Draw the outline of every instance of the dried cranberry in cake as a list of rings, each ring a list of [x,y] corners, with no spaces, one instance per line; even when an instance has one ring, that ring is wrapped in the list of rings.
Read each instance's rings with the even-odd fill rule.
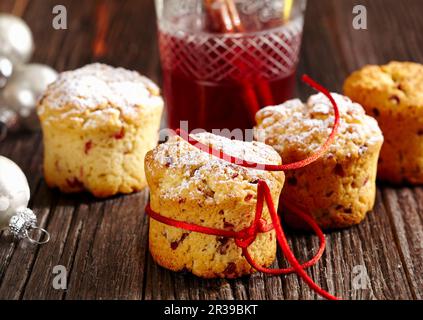
[[[87,154],[88,154],[91,149],[93,145],[92,141],[91,140],[85,143],[84,151],[86,155]]]
[[[113,137],[117,140],[123,139],[125,136],[125,129],[122,127],[120,131],[118,133],[114,134],[114,136]]]
[[[75,177],[71,179],[66,179],[66,182],[69,188],[73,189],[77,189],[79,191],[83,190],[84,186],[83,183],[77,178]]]

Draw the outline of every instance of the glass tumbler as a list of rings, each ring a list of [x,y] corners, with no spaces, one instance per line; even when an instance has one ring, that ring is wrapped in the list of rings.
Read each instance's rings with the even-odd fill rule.
[[[189,130],[200,129],[211,131],[215,129],[248,129],[253,127],[255,114],[262,107],[281,103],[292,97],[295,87],[295,75],[298,62],[302,36],[304,11],[307,0],[155,0],[158,19],[160,58],[162,66],[164,95],[167,108],[168,124],[171,129],[179,128],[182,120],[188,122]]]

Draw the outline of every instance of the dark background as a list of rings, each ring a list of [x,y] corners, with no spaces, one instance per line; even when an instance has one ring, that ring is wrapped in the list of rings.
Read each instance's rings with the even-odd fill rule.
[[[91,298],[134,299],[311,299],[318,298],[294,275],[283,277],[271,277],[260,274],[236,280],[201,280],[190,275],[176,274],[160,268],[152,261],[147,248],[147,236],[148,224],[143,211],[148,195],[147,191],[132,195],[97,201],[88,195],[68,196],[47,188],[42,178],[42,153],[41,134],[20,134],[9,135],[0,145],[0,153],[16,161],[27,175],[32,191],[31,207],[38,213],[40,223],[52,233],[52,240],[48,245],[37,247],[24,242],[14,243],[5,237],[0,237],[0,299],[29,299],[42,298],[65,299]],[[309,273],[317,283],[331,292],[346,299],[421,299],[423,295],[423,188],[379,186],[375,209],[360,226],[329,234],[327,251],[318,265],[310,269]],[[11,12],[24,18],[34,33],[36,48],[32,61],[48,64],[60,71],[77,68],[94,60],[137,70],[160,83],[160,69],[156,37],[154,5],[150,0],[81,1],[25,0],[20,1],[0,0],[0,12]],[[309,0],[299,74],[307,73],[333,91],[341,92],[343,80],[349,73],[365,64],[381,64],[394,60],[410,60],[423,63],[423,1],[419,0]],[[318,245],[317,237],[296,233],[290,236],[295,254],[305,260]],[[357,31],[352,28],[352,7],[358,3],[368,8],[368,30]],[[54,30],[51,25],[53,7],[57,4],[66,5],[68,12],[68,30]],[[68,289],[64,291],[52,289],[52,268],[59,264],[66,266],[68,273]],[[355,265],[365,265],[371,282],[365,290],[353,290],[351,284]],[[299,96],[306,98],[312,91],[299,83]],[[285,260],[280,256],[274,266],[286,266]]]

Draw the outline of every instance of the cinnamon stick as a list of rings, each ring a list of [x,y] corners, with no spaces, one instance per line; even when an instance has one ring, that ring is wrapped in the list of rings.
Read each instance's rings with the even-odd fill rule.
[[[236,32],[243,32],[246,30],[245,29],[241,21],[241,19],[238,11],[233,0],[225,0],[226,6],[228,10],[229,15],[231,19],[233,27]]]
[[[205,6],[211,21],[211,29],[216,32],[229,33],[242,32],[246,31],[242,23],[239,13],[233,0],[205,0]],[[273,101],[272,93],[269,85],[267,81],[261,77],[257,77],[255,82],[258,88],[254,88],[254,83],[252,83],[248,80],[241,80],[241,83],[244,88],[244,94],[252,122],[255,123],[255,114],[260,108],[260,100],[263,106],[272,105]]]
[[[210,29],[215,32],[230,33],[235,32],[235,28],[230,14],[228,6],[226,4],[225,0],[205,0],[205,6],[208,14],[210,18]]]

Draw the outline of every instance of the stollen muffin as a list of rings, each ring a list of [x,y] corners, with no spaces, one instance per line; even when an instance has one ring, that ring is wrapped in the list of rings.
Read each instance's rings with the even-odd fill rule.
[[[222,230],[239,231],[251,225],[254,219],[257,196],[257,184],[259,179],[266,181],[277,204],[284,181],[284,172],[269,172],[243,168],[210,155],[189,144],[177,135],[147,153],[145,161],[146,174],[150,190],[150,203],[152,210],[166,217],[181,221]],[[234,278],[255,272],[242,255],[242,251],[235,243],[234,239],[191,232],[162,223],[150,218],[149,245],[151,255],[158,264],[173,271],[188,271],[203,278]],[[280,164],[282,159],[272,148],[261,143],[236,141],[208,133],[200,133],[192,136],[201,142],[234,156],[253,162]],[[268,266],[274,261],[276,254],[276,243],[275,230],[260,233],[248,249],[253,258],[259,265]],[[268,224],[271,220],[266,205],[262,215]]]
[[[329,229],[348,227],[360,223],[374,205],[376,189],[375,183],[377,162],[381,146],[383,142],[383,136],[375,120],[366,115],[362,107],[344,96],[333,94],[340,111],[340,126],[334,142],[324,156],[315,162],[301,169],[286,172],[286,183],[281,196],[281,206],[286,222],[297,228],[306,228],[289,210],[284,210],[284,203],[302,210],[312,216],[322,228]],[[256,116],[255,138],[273,147],[279,153],[286,164],[304,159],[316,152],[324,143],[331,132],[334,122],[333,108],[328,99],[322,94],[312,95],[305,104],[297,99],[289,101],[281,105],[267,107],[259,111]]]
[[[376,119],[385,136],[385,142],[382,148],[378,168],[378,178],[393,183],[404,183],[419,184],[423,183],[423,65],[409,62],[393,62],[382,66],[367,66],[355,72],[345,80],[344,91],[352,100],[362,104],[368,114],[373,115]]]
[[[37,112],[42,126],[44,145],[44,174],[47,184],[51,187],[58,187],[61,191],[70,193],[88,191],[97,197],[106,197],[121,193],[130,193],[141,190],[147,185],[144,170],[144,155],[156,146],[163,107],[163,101],[158,87],[151,81],[135,72],[100,64],[91,64],[79,69],[62,73],[56,81],[50,85],[38,103]]]

